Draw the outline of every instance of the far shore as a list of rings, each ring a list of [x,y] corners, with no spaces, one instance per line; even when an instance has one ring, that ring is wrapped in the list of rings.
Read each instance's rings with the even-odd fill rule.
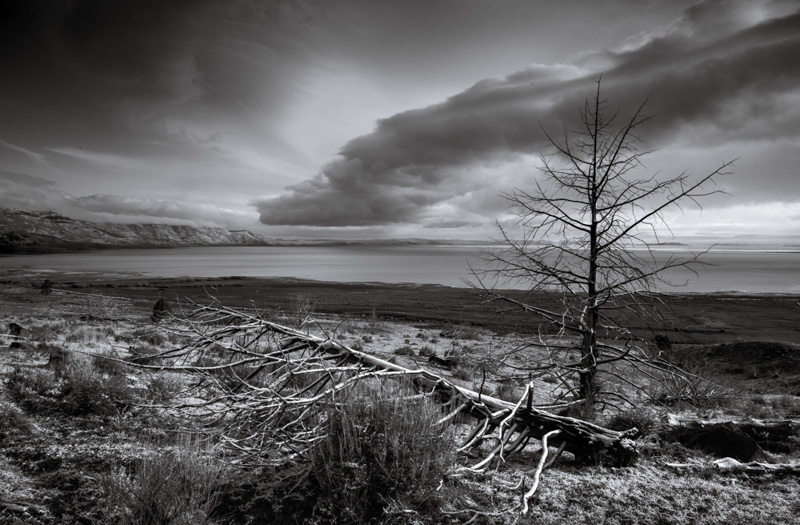
[[[359,318],[374,316],[389,320],[393,319],[416,322],[483,326],[497,332],[535,332],[540,328],[534,319],[500,302],[487,302],[475,289],[426,284],[347,283],[284,278],[229,277],[223,278],[157,278],[62,274],[55,273],[0,281],[0,286],[17,285],[39,287],[47,277],[57,290],[124,297],[144,304],[162,298],[175,304],[190,301],[207,302],[214,299],[227,306],[258,310],[262,312],[289,311],[306,301],[315,314],[345,316]],[[658,294],[656,308],[665,321],[659,326],[649,326],[638,318],[626,319],[626,323],[639,337],[650,338],[657,334],[666,334],[677,344],[725,343],[746,340],[761,340],[800,344],[800,325],[797,321],[800,310],[800,295],[722,293],[706,294],[681,294]],[[554,298],[543,293],[527,294],[526,300],[538,304],[554,304]],[[519,291],[509,291],[518,297],[525,294]]]

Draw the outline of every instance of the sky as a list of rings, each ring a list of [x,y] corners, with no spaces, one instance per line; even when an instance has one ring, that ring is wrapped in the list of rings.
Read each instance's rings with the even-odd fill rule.
[[[674,236],[800,235],[800,2],[776,0],[605,0],[405,0],[2,0],[0,14],[0,206],[31,210],[53,210],[75,218],[97,221],[184,224],[249,230],[273,237],[358,238],[406,237],[484,239],[497,235],[497,224],[513,224],[514,216],[502,194],[517,188],[528,190],[542,177],[540,155],[548,153],[545,131],[560,137],[578,127],[578,112],[600,77],[604,100],[624,117],[647,99],[646,112],[654,118],[637,134],[645,156],[641,176],[673,177],[685,171],[697,178],[736,158],[731,173],[715,178],[716,188],[727,192],[665,213]]]

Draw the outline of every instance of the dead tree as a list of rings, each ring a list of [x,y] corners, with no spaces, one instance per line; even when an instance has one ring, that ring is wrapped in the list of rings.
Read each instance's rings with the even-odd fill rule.
[[[489,301],[528,313],[539,327],[544,337],[527,342],[530,346],[551,351],[548,363],[528,363],[528,371],[554,370],[573,385],[574,397],[591,404],[598,395],[598,371],[602,365],[621,360],[634,353],[643,358],[646,353],[620,315],[633,315],[638,324],[659,321],[651,306],[657,299],[650,293],[665,271],[672,268],[691,268],[700,254],[673,255],[659,261],[651,248],[660,241],[656,226],[663,223],[663,212],[719,191],[708,187],[733,164],[725,161],[717,170],[695,179],[685,172],[671,178],[637,174],[643,169],[642,158],[649,152],[639,150],[637,132],[650,118],[644,114],[646,100],[628,119],[618,123],[619,115],[602,99],[599,80],[596,92],[580,111],[580,130],[565,133],[562,140],[544,131],[553,154],[541,156],[543,178],[534,182],[532,191],[519,189],[504,195],[518,218],[516,227],[499,226],[503,248],[485,253],[486,268],[473,271],[475,285]],[[529,293],[512,294],[502,288],[523,286]]]
[[[493,443],[483,460],[467,469],[477,471],[522,449],[531,440],[542,440],[545,435],[552,435],[551,443],[574,455],[578,462],[619,466],[630,465],[636,460],[635,429],[619,433],[585,421],[552,414],[533,405],[529,388],[516,405],[459,386],[437,374],[421,369],[409,369],[347,346],[332,338],[313,335],[306,330],[286,327],[260,317],[213,303],[206,306],[198,305],[180,321],[173,320],[171,329],[182,334],[189,343],[151,357],[151,364],[136,365],[145,368],[186,372],[200,376],[193,397],[205,397],[202,401],[187,402],[174,408],[189,410],[193,417],[220,426],[223,441],[249,462],[266,463],[302,458],[325,431],[325,408],[335,406],[344,398],[344,393],[361,382],[400,380],[411,382],[419,395],[431,396],[445,408],[439,424],[444,424],[460,415],[474,419],[473,430],[461,446],[462,450],[476,450],[482,443]]]

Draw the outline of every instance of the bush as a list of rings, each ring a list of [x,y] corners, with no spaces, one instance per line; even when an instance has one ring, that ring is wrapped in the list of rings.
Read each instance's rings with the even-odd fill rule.
[[[144,344],[159,348],[165,346],[169,341],[169,337],[155,327],[146,327],[137,329],[134,331],[119,339],[131,343],[135,343]]]
[[[456,366],[451,369],[452,378],[464,381],[470,380],[472,376],[471,371],[464,367]]]
[[[18,430],[22,431],[26,431],[30,430],[30,423],[22,412],[10,403],[5,401],[0,400],[0,439],[8,431]]]
[[[119,467],[104,478],[104,483],[107,499],[106,521],[110,523],[137,525],[150,524],[198,525],[215,523],[211,516],[218,503],[227,474],[225,466],[218,460],[208,456],[201,448],[190,443],[175,450],[140,459],[130,468]]]
[[[636,427],[639,432],[639,436],[647,436],[656,433],[660,425],[659,417],[657,413],[651,410],[637,408],[615,415],[604,425],[611,430],[624,431]]]
[[[172,400],[174,396],[181,388],[180,382],[177,379],[161,374],[153,376],[147,385],[147,399],[154,403],[163,404]]]
[[[167,317],[170,313],[170,309],[166,302],[163,298],[159,298],[154,305],[152,310],[151,319],[152,323],[157,323],[161,321]]]
[[[436,490],[446,471],[454,463],[455,457],[450,434],[435,423],[442,416],[440,407],[426,398],[408,399],[409,389],[401,387],[383,388],[379,385],[365,385],[352,394],[352,398],[327,411],[326,437],[317,442],[311,453],[311,483],[318,498],[313,510],[314,518],[317,522],[362,523],[384,519],[384,513],[391,506],[402,505],[413,510],[430,514],[436,507]]]
[[[64,369],[63,378],[58,395],[60,402],[60,411],[70,415],[85,415],[94,414],[104,416],[110,416],[127,407],[132,403],[133,398],[132,393],[124,377],[117,375],[107,377],[97,371],[87,361],[76,359]]]
[[[500,381],[493,396],[506,401],[517,403],[518,402],[522,394],[517,388],[516,383],[512,380],[504,380]]]
[[[149,365],[158,364],[160,361],[159,355],[161,351],[152,345],[144,344],[145,345],[131,346],[129,349],[131,356],[127,359],[134,364]]]
[[[430,357],[430,356],[435,354],[435,350],[429,345],[423,345],[419,351],[419,355],[422,357]]]
[[[395,354],[397,355],[408,356],[414,356],[415,352],[413,348],[412,348],[408,345],[403,345],[395,350]]]
[[[51,408],[53,404],[53,399],[57,394],[59,381],[52,371],[35,368],[28,368],[16,367],[6,380],[5,385],[9,396],[25,410],[31,412]]]
[[[118,360],[119,358],[112,352],[107,352],[100,354],[96,354],[92,356],[92,366],[97,372],[111,376],[123,375],[125,371],[125,366]]]
[[[85,415],[94,414],[104,416],[112,415],[130,405],[134,398],[123,374],[105,375],[96,366],[103,360],[96,360],[92,357],[78,356],[56,349],[51,352],[51,369],[16,367],[5,382],[8,395],[26,411],[43,411],[56,410],[69,415]],[[58,358],[53,361],[53,355]]]

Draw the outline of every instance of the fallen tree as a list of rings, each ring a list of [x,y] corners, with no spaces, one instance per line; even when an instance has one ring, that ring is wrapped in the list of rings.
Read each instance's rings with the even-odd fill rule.
[[[334,338],[313,335],[306,330],[290,328],[267,320],[259,315],[228,308],[215,302],[209,305],[193,304],[193,310],[172,318],[168,328],[189,343],[157,354],[135,355],[133,360],[139,367],[187,372],[200,376],[194,387],[195,399],[175,407],[190,411],[192,417],[222,427],[222,440],[249,461],[259,463],[284,461],[288,458],[303,456],[324,431],[324,407],[336,406],[345,391],[364,381],[404,380],[412,384],[418,395],[429,396],[443,405],[447,414],[440,420],[441,425],[458,416],[473,418],[473,429],[459,448],[464,451],[476,450],[482,443],[493,443],[487,455],[469,470],[478,471],[523,449],[533,439],[541,441],[549,433],[552,445],[574,455],[578,463],[626,466],[636,462],[637,451],[634,441],[638,430],[615,431],[578,419],[556,415],[533,405],[529,387],[516,404],[461,387],[441,376],[423,369],[410,369],[347,346]],[[201,398],[200,390],[214,393]]]
[[[727,457],[714,460],[710,464],[706,463],[665,463],[666,466],[678,472],[695,472],[704,470],[710,467],[716,472],[723,474],[741,474],[762,476],[763,475],[769,475],[784,476],[791,475],[795,476],[800,475],[800,462],[788,463],[767,463],[754,461],[745,463],[738,461],[733,458]]]

